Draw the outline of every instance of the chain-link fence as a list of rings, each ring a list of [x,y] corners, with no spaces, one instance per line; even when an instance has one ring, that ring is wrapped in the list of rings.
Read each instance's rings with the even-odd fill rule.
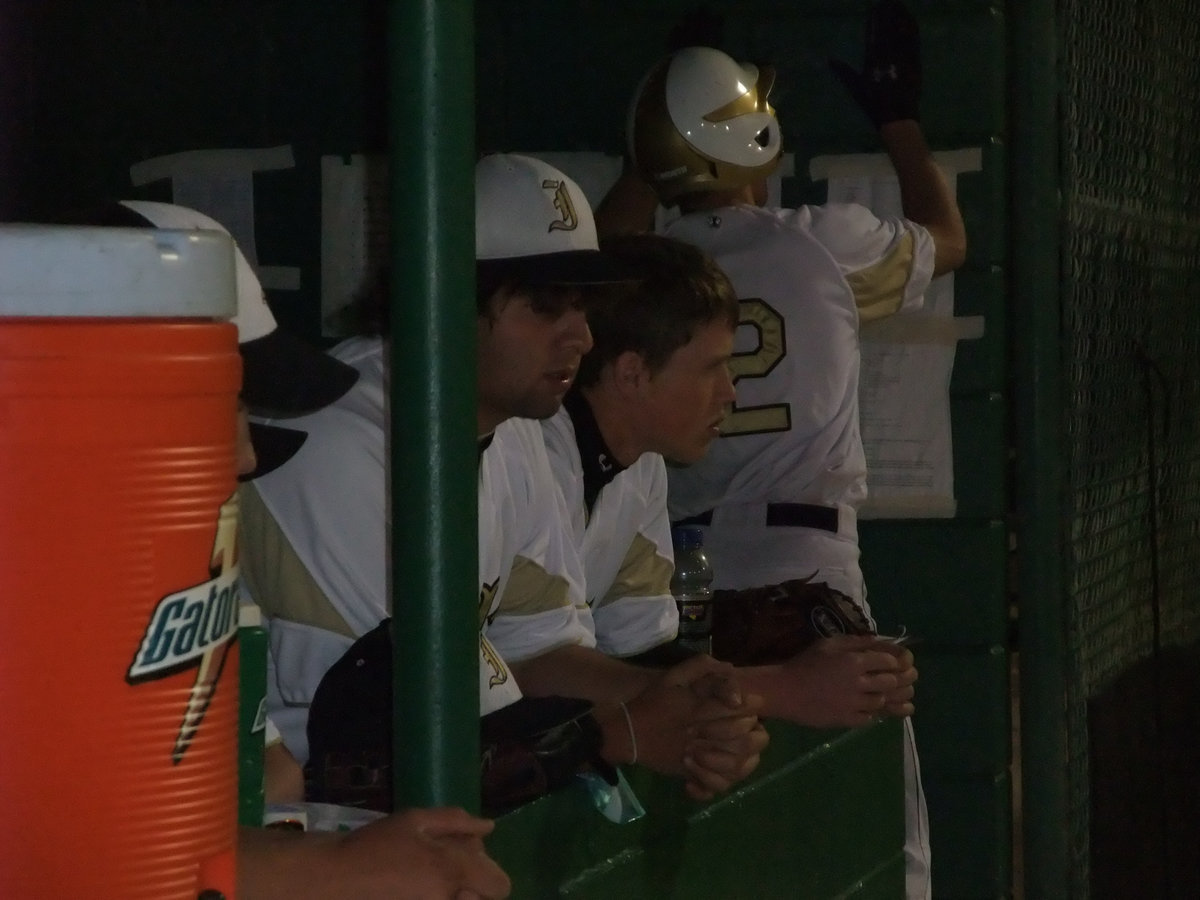
[[[1065,497],[1070,523],[1064,561],[1068,606],[1067,746],[1072,896],[1105,893],[1091,876],[1095,829],[1115,824],[1094,822],[1096,782],[1091,758],[1098,743],[1116,739],[1088,726],[1089,705],[1124,673],[1141,666],[1155,667],[1164,650],[1200,639],[1200,603],[1194,581],[1200,573],[1200,185],[1200,3],[1195,0],[1065,0],[1059,6],[1062,239],[1063,426],[1067,451]],[[1130,729],[1158,729],[1146,740],[1165,740],[1161,719],[1131,708],[1125,721]],[[1161,705],[1162,686],[1151,679],[1150,701]],[[1166,850],[1150,842],[1138,851],[1145,856]],[[1142,896],[1159,896],[1153,885]]]

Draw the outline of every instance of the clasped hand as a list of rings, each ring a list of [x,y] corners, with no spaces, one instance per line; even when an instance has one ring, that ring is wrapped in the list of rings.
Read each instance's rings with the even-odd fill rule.
[[[779,716],[812,728],[862,727],[881,715],[906,716],[913,712],[914,685],[918,676],[911,651],[897,642],[872,635],[843,635],[819,640],[780,665],[787,696],[780,703]]]
[[[687,794],[697,800],[708,800],[747,777],[759,764],[761,752],[770,740],[758,717],[763,701],[761,697],[743,694],[734,667],[707,656],[697,656],[662,672],[645,690],[626,704],[638,744],[638,761],[658,771],[683,776]]]

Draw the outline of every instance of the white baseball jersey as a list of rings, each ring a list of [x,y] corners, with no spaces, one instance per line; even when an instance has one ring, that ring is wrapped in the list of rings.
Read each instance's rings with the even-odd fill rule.
[[[355,386],[335,403],[311,415],[286,420],[287,426],[307,431],[308,439],[287,465],[256,480],[244,493],[251,496],[243,509],[245,550],[243,568],[253,593],[265,611],[270,638],[268,708],[290,749],[303,763],[307,758],[307,709],[321,678],[357,639],[390,614],[389,554],[387,381],[382,340],[351,339],[331,352],[361,372]],[[578,608],[585,608],[579,562],[565,537],[560,494],[555,490],[536,423],[504,425],[481,456],[479,479],[480,710],[485,713],[517,700],[521,694],[503,659],[505,651],[532,653],[540,640],[547,648],[570,642],[593,643],[590,624],[580,621]],[[484,625],[510,581],[514,590],[536,592],[536,631],[516,638],[502,632],[506,648],[498,652],[484,635]],[[541,452],[540,458],[525,451],[529,446]]]
[[[738,295],[741,311],[733,359],[737,404],[705,458],[690,467],[669,471],[669,501],[673,521],[713,511],[704,546],[714,568],[714,588],[752,587],[814,574],[860,601],[864,599],[855,514],[866,494],[866,464],[859,429],[859,320],[919,307],[933,273],[934,245],[926,229],[906,219],[880,219],[860,204],[832,204],[791,209],[766,209],[743,205],[687,214],[666,227],[666,234],[706,249],[728,275]],[[806,504],[838,510],[836,529],[767,526],[767,504]]]
[[[564,501],[552,474],[538,421],[526,419],[509,419],[499,425],[481,460],[479,500],[480,530],[480,613],[487,637],[504,659],[516,662],[567,644],[595,646],[591,616],[585,601],[583,572],[568,527]]]
[[[610,656],[630,656],[675,638],[678,626],[678,610],[670,591],[673,556],[667,508],[667,475],[662,456],[646,452],[627,469],[619,464],[605,445],[586,400],[578,391],[571,391],[559,413],[542,423],[549,460],[565,499],[575,542],[583,561],[587,601],[593,617],[597,647]]]

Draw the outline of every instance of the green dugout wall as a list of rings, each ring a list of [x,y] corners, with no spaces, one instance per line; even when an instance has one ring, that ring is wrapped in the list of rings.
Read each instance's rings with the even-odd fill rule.
[[[1195,308],[1200,253],[1199,0],[996,2],[910,0],[922,26],[926,65],[924,124],[934,149],[981,148],[981,168],[957,179],[972,249],[955,281],[955,315],[983,317],[983,337],[959,342],[950,385],[956,506],[953,517],[864,522],[862,544],[871,602],[884,628],[903,625],[921,638],[917,729],[929,798],[937,898],[1200,897],[1196,654],[1200,503],[1200,319]],[[453,604],[474,561],[474,523],[454,490],[471,479],[469,285],[443,273],[467,270],[471,157],[478,148],[618,153],[625,102],[640,73],[660,51],[687,2],[327,0],[0,0],[1,213],[13,220],[110,195],[172,199],[170,181],[131,182],[131,166],[152,158],[202,149],[289,148],[290,158],[251,174],[258,263],[274,270],[270,301],[285,327],[321,335],[322,159],[387,154],[393,182],[394,259],[405,280],[394,301],[399,317],[419,324],[398,358],[412,390],[395,470],[423,485],[413,516],[397,523],[406,586],[412,640],[429,651],[411,659],[405,714],[423,723],[432,740],[402,760],[402,786],[415,802],[471,802],[471,717],[445,712],[470,706],[470,685],[424,676],[437,661],[460,658],[472,624]],[[627,827],[606,823],[575,793],[544,800],[502,821],[491,843],[525,897],[895,897],[900,883],[897,729],[887,726],[847,735],[777,728],[761,772],[746,788],[710,806],[687,804],[668,783],[637,773],[633,782],[650,815]],[[875,138],[823,67],[828,55],[857,60],[866,2],[710,2],[724,21],[722,46],[736,56],[773,59],[781,69],[774,98],[799,175],[784,185],[785,200],[822,201],[826,184],[807,179],[807,161],[816,155],[878,151]]]

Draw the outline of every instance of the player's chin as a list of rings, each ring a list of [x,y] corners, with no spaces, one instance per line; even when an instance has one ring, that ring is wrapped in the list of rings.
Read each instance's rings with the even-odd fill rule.
[[[671,458],[682,465],[690,465],[700,461],[704,458],[714,440],[718,435],[711,429],[697,435],[684,446],[677,448],[678,452]]]
[[[512,415],[521,418],[543,420],[553,416],[560,410],[566,391],[550,393],[540,393],[536,396],[527,396],[522,403],[512,409]]]
[[[688,440],[675,440],[669,448],[659,448],[658,452],[673,466],[686,467],[701,461],[705,456],[713,440],[708,434],[690,436]]]

